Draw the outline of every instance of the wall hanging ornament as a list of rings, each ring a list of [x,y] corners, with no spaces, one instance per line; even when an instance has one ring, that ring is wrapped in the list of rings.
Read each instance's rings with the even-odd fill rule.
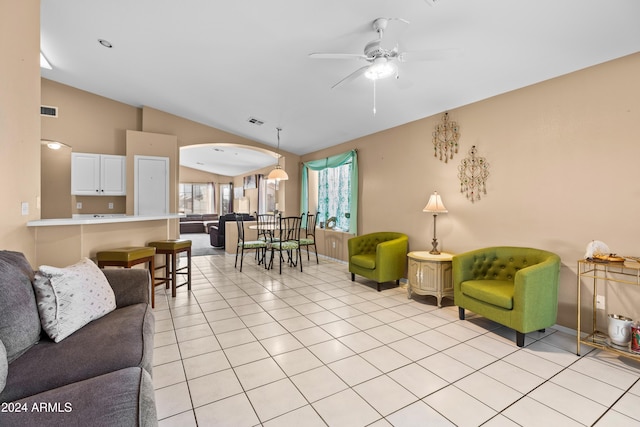
[[[461,193],[466,193],[466,196],[472,203],[481,199],[480,193],[487,194],[486,189],[486,181],[489,175],[489,165],[484,157],[477,156],[477,150],[475,144],[469,151],[469,157],[463,159],[458,168],[459,172],[458,176],[460,180],[460,189]]]
[[[437,124],[433,133],[434,157],[438,157],[441,162],[443,159],[446,164],[448,160],[453,158],[453,154],[458,152],[459,128],[456,122],[449,121],[448,112],[445,113],[442,119],[442,123]]]

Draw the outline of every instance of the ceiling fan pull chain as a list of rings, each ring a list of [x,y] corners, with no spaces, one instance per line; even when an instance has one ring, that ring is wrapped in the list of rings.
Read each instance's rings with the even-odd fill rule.
[[[374,117],[376,114],[376,80],[373,80],[373,111]]]

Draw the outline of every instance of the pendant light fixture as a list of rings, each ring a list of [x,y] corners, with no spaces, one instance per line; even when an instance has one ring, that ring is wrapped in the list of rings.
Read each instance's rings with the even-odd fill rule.
[[[280,144],[280,131],[283,129],[279,128],[276,128],[277,132],[277,160],[278,158],[277,164],[273,170],[268,174],[267,179],[272,180],[280,181],[284,180],[288,180],[288,175],[284,169],[280,165],[280,152],[279,148]]]

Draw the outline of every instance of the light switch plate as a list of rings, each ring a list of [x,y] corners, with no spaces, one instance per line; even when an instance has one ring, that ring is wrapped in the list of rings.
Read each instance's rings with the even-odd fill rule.
[[[29,214],[29,203],[27,202],[22,202],[21,205],[21,213],[24,217],[25,216]]]

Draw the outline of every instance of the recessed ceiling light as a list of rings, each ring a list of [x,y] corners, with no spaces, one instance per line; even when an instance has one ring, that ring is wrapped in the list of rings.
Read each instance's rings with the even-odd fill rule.
[[[103,46],[107,48],[112,48],[113,46],[109,41],[102,39],[98,39],[99,43]]]

